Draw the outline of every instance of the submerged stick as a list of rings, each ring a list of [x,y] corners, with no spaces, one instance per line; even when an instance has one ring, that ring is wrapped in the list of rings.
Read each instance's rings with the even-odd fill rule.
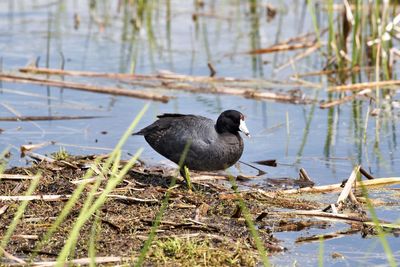
[[[171,97],[152,93],[135,90],[132,90],[114,87],[103,87],[91,85],[80,83],[54,80],[29,77],[7,74],[0,74],[0,80],[3,81],[15,83],[27,83],[59,87],[90,92],[116,95],[132,97],[144,99],[148,99],[156,101],[167,102],[171,99]]]

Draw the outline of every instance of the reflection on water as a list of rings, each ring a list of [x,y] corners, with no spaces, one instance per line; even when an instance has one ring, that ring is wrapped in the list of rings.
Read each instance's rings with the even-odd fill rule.
[[[103,72],[154,73],[159,70],[168,70],[184,74],[209,75],[208,62],[216,68],[218,76],[259,77],[290,82],[290,75],[321,69],[326,60],[316,53],[287,65],[297,51],[280,53],[247,55],[241,52],[268,47],[275,43],[313,31],[313,26],[304,1],[267,1],[278,9],[275,17],[267,19],[266,1],[238,1],[233,4],[223,1],[198,2],[186,1],[146,1],[139,7],[127,5],[117,6],[117,1],[84,1],[10,1],[0,1],[0,64],[3,70],[13,71],[28,64],[37,64],[42,67],[60,68]],[[247,124],[252,134],[252,139],[245,139],[245,150],[242,160],[246,162],[276,158],[283,165],[273,168],[261,166],[269,173],[255,182],[265,185],[265,177],[297,177],[299,168],[304,167],[318,185],[339,182],[348,177],[354,165],[361,164],[377,177],[388,177],[400,174],[400,160],[397,142],[400,109],[389,106],[376,117],[366,115],[371,111],[367,101],[355,101],[328,109],[319,109],[318,104],[305,106],[255,100],[225,95],[195,94],[157,89],[159,93],[177,96],[167,104],[154,102],[141,122],[140,127],[147,125],[155,119],[156,115],[165,112],[194,113],[215,119],[224,109],[238,109],[247,115]],[[106,117],[99,119],[87,120],[36,122],[0,122],[0,151],[11,145],[12,156],[11,165],[25,164],[25,160],[19,158],[19,145],[54,140],[56,145],[40,149],[39,154],[57,151],[61,145],[74,154],[103,153],[112,148],[137,113],[147,101],[124,97],[118,97],[35,85],[0,82],[0,116],[27,115],[98,115]],[[142,138],[132,137],[125,148],[125,153],[132,153],[142,146],[146,148],[142,158],[151,163],[168,162],[147,146]],[[305,83],[303,90],[309,98],[330,99],[330,95]],[[114,80],[65,77],[65,80],[116,86]],[[321,85],[324,89],[330,85],[326,76],[307,77],[307,82]],[[242,171],[252,173],[256,171],[242,165]],[[297,253],[305,253],[309,248],[301,247]],[[399,244],[393,239],[393,247]],[[398,219],[392,214],[389,219]],[[357,239],[348,238],[356,243]]]

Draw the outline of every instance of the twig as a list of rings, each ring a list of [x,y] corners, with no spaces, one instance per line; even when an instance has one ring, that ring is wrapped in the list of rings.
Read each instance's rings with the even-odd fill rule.
[[[364,168],[360,167],[360,173],[365,177],[370,180],[375,179],[375,177],[374,177],[365,170]]]
[[[309,176],[305,169],[303,168],[301,168],[299,172],[299,177],[300,175],[298,182],[300,186],[301,187],[312,186],[316,185],[315,184]]]
[[[34,178],[34,176],[27,175],[13,174],[0,174],[0,180],[4,179],[9,180],[30,180]]]
[[[35,200],[52,201],[61,201],[69,199],[72,196],[70,195],[38,195],[24,196],[21,195],[17,196],[0,196],[0,201],[22,201],[26,200],[31,201]]]
[[[51,158],[44,155],[43,155],[29,151],[27,151],[23,154],[26,156],[28,156],[36,160],[41,161],[45,161],[51,163],[55,162],[55,160]]]
[[[25,156],[26,152],[41,148],[46,146],[54,144],[54,142],[50,141],[46,141],[48,142],[44,142],[36,144],[31,144],[21,145],[20,147],[20,151],[23,156],[24,154]]]
[[[207,65],[210,71],[210,77],[214,77],[216,74],[217,73],[214,67],[211,62],[207,62],[209,63]]]
[[[160,200],[154,199],[143,199],[132,197],[125,196],[121,195],[114,195],[110,194],[106,197],[122,200],[124,200],[128,202],[139,203],[158,203],[159,201]]]
[[[15,194],[19,192],[22,188],[23,187],[23,183],[21,181],[11,192],[11,194]],[[1,215],[6,212],[9,206],[8,204],[4,205],[0,208],[0,215]]]
[[[68,261],[65,262],[66,265],[70,264],[75,265],[87,265],[94,261],[94,263],[99,264],[114,263],[133,260],[131,259],[133,258],[123,257],[110,256],[106,257],[95,257],[94,259],[90,258],[86,258],[76,259]],[[32,262],[33,266],[47,267],[48,266],[55,266],[57,263],[57,261],[45,261],[41,262]]]
[[[7,258],[18,263],[22,264],[26,264],[27,263],[23,260],[15,256],[14,256],[6,251],[1,247],[0,248],[0,249],[6,258]]]

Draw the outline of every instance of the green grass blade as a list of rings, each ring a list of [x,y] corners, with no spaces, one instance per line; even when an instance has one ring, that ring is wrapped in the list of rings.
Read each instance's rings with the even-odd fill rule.
[[[312,21],[316,35],[317,41],[319,45],[320,43],[320,32],[317,20],[316,12],[313,0],[307,0],[307,4],[312,20]]]
[[[145,258],[150,247],[155,237],[156,233],[166,209],[167,209],[170,196],[170,190],[168,190],[165,194],[161,207],[158,213],[157,214],[147,239],[145,242],[141,251],[138,259],[134,266],[139,267],[143,265]],[[189,142],[187,142],[183,151],[179,162],[179,171],[182,168],[191,144],[190,140]],[[169,187],[170,188],[172,188],[176,183],[177,176],[174,176],[171,181]]]
[[[232,185],[232,187],[234,191],[238,198],[238,203],[243,213],[243,215],[251,235],[255,241],[256,247],[261,257],[262,262],[264,267],[265,266],[270,266],[270,265],[266,250],[255,226],[251,215],[242,197],[239,193],[237,189],[238,187],[232,175],[229,175],[229,180]]]
[[[391,267],[396,267],[397,265],[396,261],[391,248],[386,238],[385,233],[377,216],[376,212],[370,199],[369,198],[368,192],[366,187],[361,183],[360,182],[362,193],[365,198],[369,213],[370,213],[371,217],[376,229],[378,237],[383,248],[388,262]],[[358,176],[358,180],[360,179]]]
[[[29,200],[25,200],[21,202],[21,203],[18,207],[13,219],[1,241],[0,248],[2,248],[0,251],[0,260],[2,257],[4,249],[5,250],[8,243],[13,233],[21,219],[24,213],[29,202]],[[36,189],[42,175],[38,174],[37,174],[32,181],[27,191],[26,192],[25,196],[31,196],[35,189]]]
[[[318,265],[319,267],[323,267],[324,263],[324,240],[323,236],[320,236],[319,241],[320,241],[319,244],[319,250],[318,261]]]
[[[139,149],[133,157],[129,161],[119,173],[115,177],[110,179],[105,188],[89,209],[85,212],[79,215],[72,229],[68,238],[57,259],[56,266],[64,266],[67,259],[74,247],[79,236],[79,232],[83,226],[87,221],[104,203],[107,199],[107,195],[117,186],[124,176],[133,166],[135,164],[143,149]]]

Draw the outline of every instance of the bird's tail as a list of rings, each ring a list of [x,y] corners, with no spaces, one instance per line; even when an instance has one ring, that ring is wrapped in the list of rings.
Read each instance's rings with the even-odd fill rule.
[[[132,133],[132,135],[144,135],[144,134],[141,129],[140,131]]]

